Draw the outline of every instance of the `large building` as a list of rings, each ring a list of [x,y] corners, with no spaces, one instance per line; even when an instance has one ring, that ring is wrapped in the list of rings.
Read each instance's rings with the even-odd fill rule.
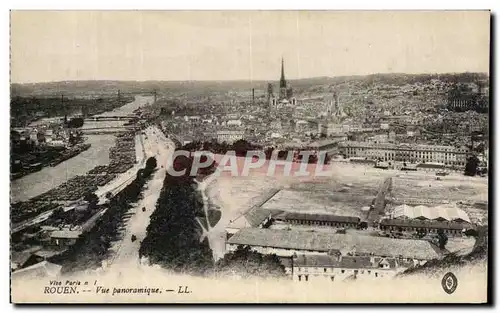
[[[273,216],[281,214],[283,212],[280,210],[271,210],[262,208],[262,204],[263,204],[277,194],[281,190],[276,188],[270,190],[266,193],[260,196],[260,198],[256,199],[256,203],[249,209],[241,215],[236,218],[229,223],[226,228],[226,232],[228,236],[230,236],[245,228],[260,228],[267,227],[272,221]]]
[[[445,222],[430,220],[413,220],[391,219],[382,219],[379,225],[380,229],[388,231],[422,232],[429,233],[433,233],[437,234],[441,231],[448,235],[455,236],[461,236],[463,233],[463,231],[471,228],[470,224],[466,223],[454,222]]]
[[[333,118],[335,122],[336,121],[338,122],[340,121],[346,117],[343,107],[340,102],[339,100],[338,93],[334,91],[332,98],[326,107],[326,116],[329,117]]]
[[[413,262],[406,262],[397,258],[386,258],[370,256],[348,256],[308,255],[302,255],[294,258],[283,258],[282,262],[285,268],[286,273],[296,282],[316,282],[320,281],[327,282],[339,282],[351,279],[362,280],[375,280],[394,277],[397,273],[413,265]]]
[[[404,259],[408,261],[422,262],[440,257],[436,251],[428,241],[420,240],[400,239],[396,239],[384,237],[364,236],[355,236],[347,234],[337,234],[326,232],[314,232],[291,230],[284,230],[261,228],[243,228],[226,241],[226,247],[227,251],[235,251],[239,245],[249,246],[254,250],[263,254],[275,254],[281,257],[289,257],[295,255],[330,255],[335,253],[343,255],[371,256],[386,257],[396,257]]]
[[[287,97],[287,87],[284,70],[284,61],[282,57],[281,72],[280,82],[279,95],[279,100],[288,98]]]
[[[318,134],[328,137],[334,134],[336,134],[343,133],[346,129],[341,124],[333,122],[320,122],[322,123],[318,123]]]
[[[489,103],[487,95],[488,93],[488,89],[483,88],[479,85],[477,92],[469,92],[459,93],[455,95],[449,97],[447,105],[448,110],[460,112],[463,112],[471,110],[481,113],[487,113],[489,108]]]
[[[274,108],[286,106],[296,106],[296,100],[293,96],[293,90],[291,87],[287,86],[287,82],[285,78],[284,64],[284,60],[282,58],[281,71],[281,75],[279,85],[279,93],[277,98],[275,95],[269,93],[272,93],[272,87],[268,86],[268,96],[270,102],[269,104],[270,108]]]
[[[260,208],[256,205],[249,210],[245,213],[240,216],[230,223],[226,228],[226,232],[229,236],[234,234],[240,231],[241,229],[254,227],[255,228],[262,228],[268,225],[271,221],[273,215],[272,211]]]
[[[322,151],[329,151],[336,150],[340,142],[345,141],[348,139],[347,135],[342,133],[339,133],[327,139],[320,140],[307,145],[308,148],[311,148],[315,150]]]
[[[246,133],[242,130],[220,130],[216,132],[217,137],[217,141],[220,142],[232,143],[239,140],[244,139]]]
[[[351,130],[352,123],[345,120],[346,116],[343,107],[339,101],[338,95],[335,91],[332,98],[329,103],[326,104],[325,112],[323,112],[321,116],[323,117],[322,121],[318,125],[318,134],[329,137],[334,134],[344,133],[357,130],[357,127],[352,127]]]
[[[273,85],[270,83],[268,83],[267,92],[267,101],[268,105],[271,105],[272,100],[274,91],[273,90]]]
[[[281,214],[276,216],[274,220],[293,225],[321,226],[338,227],[357,227],[361,221],[359,217],[349,216],[340,216],[329,214],[313,214],[303,213],[289,212],[285,212]]]
[[[458,207],[447,204],[431,207],[422,205],[414,206],[404,204],[395,207],[392,211],[387,219],[382,219],[379,225],[382,230],[415,232],[436,233],[442,231],[449,235],[457,236],[462,235],[462,231],[471,228],[471,221],[467,213]]]
[[[444,204],[439,206],[432,207],[421,205],[415,206],[411,206],[404,204],[394,208],[391,214],[391,217],[397,219],[408,219],[429,220],[433,220],[443,222],[450,222],[471,223],[470,219],[466,212],[459,208],[454,206]]]
[[[406,144],[376,143],[352,141],[348,141],[339,144],[340,151],[346,158],[361,157],[368,159],[390,162],[427,163],[438,163],[447,166],[465,166],[467,158],[468,152],[467,148],[458,148],[451,146],[423,145],[415,144]]]

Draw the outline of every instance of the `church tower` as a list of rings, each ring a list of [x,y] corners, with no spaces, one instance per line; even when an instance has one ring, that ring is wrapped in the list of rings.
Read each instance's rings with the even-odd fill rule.
[[[280,84],[279,95],[279,99],[286,99],[287,97],[287,88],[285,76],[284,71],[284,61],[282,57],[281,72]]]

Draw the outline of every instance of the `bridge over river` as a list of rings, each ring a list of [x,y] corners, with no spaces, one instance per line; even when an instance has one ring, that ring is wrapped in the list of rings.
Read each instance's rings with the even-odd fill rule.
[[[129,114],[131,115],[120,115],[100,116],[95,116],[89,117],[84,119],[84,121],[114,121],[129,120],[135,118],[137,118],[137,116],[133,114]]]
[[[90,148],[76,156],[65,161],[53,167],[45,167],[41,171],[35,172],[18,179],[11,182],[11,202],[26,201],[55,187],[78,175],[82,175],[96,166],[109,164],[109,149],[114,145],[115,139],[115,135],[120,132],[118,129],[127,130],[125,125],[126,119],[118,121],[108,120],[86,122],[82,128],[87,137],[86,142],[91,144]],[[136,109],[152,103],[152,97],[136,96],[135,101],[129,103],[112,111],[104,113],[98,116],[130,116]]]
[[[130,130],[137,130],[141,129],[135,126],[127,125],[125,126],[98,127],[90,128],[82,128],[82,130],[83,134],[87,135],[108,134],[117,134],[126,132]]]

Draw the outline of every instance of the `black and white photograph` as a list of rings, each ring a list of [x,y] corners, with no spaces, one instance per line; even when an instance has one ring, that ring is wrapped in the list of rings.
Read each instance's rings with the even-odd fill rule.
[[[364,303],[488,303],[490,108],[490,10],[397,11],[273,10],[225,11],[11,10],[10,15],[10,295],[11,303]]]

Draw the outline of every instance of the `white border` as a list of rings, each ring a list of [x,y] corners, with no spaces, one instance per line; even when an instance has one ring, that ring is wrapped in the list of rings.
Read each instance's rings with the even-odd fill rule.
[[[297,0],[275,1],[263,0],[241,1],[228,1],[214,0],[210,1],[196,0],[186,0],[175,3],[171,3],[163,1],[145,0],[137,1],[127,0],[123,0],[119,2],[111,1],[103,1],[95,0],[72,2],[61,0],[31,1],[22,0],[18,1],[7,1],[10,9],[129,9],[153,10],[166,9],[174,10],[205,9],[213,10],[224,9],[251,9],[258,10],[281,9],[340,10],[413,10],[417,9],[424,10],[428,9],[437,10],[486,9],[494,7],[494,1],[490,0],[484,0],[466,1],[462,0],[450,1],[421,0],[411,3],[408,1],[389,1],[383,0],[375,1],[363,0],[335,1],[307,0],[309,1]]]
[[[2,67],[0,73],[2,78],[1,89],[2,102],[0,115],[2,119],[0,137],[2,148],[8,151],[9,116],[9,9],[43,9],[47,10],[62,9],[119,9],[123,10],[194,9],[255,9],[261,10],[270,9],[303,9],[324,10],[328,9],[343,10],[358,10],[362,9],[377,10],[387,9],[406,10],[431,10],[492,9],[493,14],[500,12],[498,0],[484,0],[464,1],[460,0],[448,1],[424,0],[410,2],[406,1],[366,0],[334,1],[300,0],[285,0],[272,2],[268,0],[235,1],[212,0],[208,1],[198,0],[199,1],[187,0],[173,2],[143,0],[139,1],[122,0],[118,1],[89,0],[72,2],[60,0],[59,1],[47,0],[41,1],[5,0],[0,3],[1,8],[0,15],[0,32],[2,47],[0,51]],[[0,258],[0,272],[2,276],[0,296],[2,300],[2,312],[10,312],[14,310],[13,306],[8,304],[9,300],[9,219],[8,215],[9,207],[9,181],[7,177],[9,156],[6,152],[1,154],[2,175],[0,180],[1,184],[2,218],[3,227],[2,246],[2,254]],[[456,311],[455,307],[449,308],[439,307],[431,308],[425,307],[426,311]],[[495,35],[494,41],[498,41],[498,16],[496,16]],[[497,107],[495,119],[499,120],[498,99],[494,105]],[[499,227],[498,219],[500,214],[495,207],[496,215],[495,225]],[[106,308],[90,307],[94,311],[104,312]],[[498,78],[492,90],[499,90]],[[254,307],[260,311],[268,311],[270,308]],[[498,299],[498,286],[496,286],[494,298]],[[343,310],[339,307],[324,308],[330,310]],[[496,186],[494,194],[499,194],[500,187]],[[48,312],[52,309],[47,307],[40,310]],[[77,312],[85,309],[74,307]],[[498,75],[498,63],[494,70]],[[289,306],[279,310],[290,310]],[[206,309],[219,310],[221,308],[211,308]],[[179,310],[175,308],[166,308],[170,310]],[[306,310],[309,308],[301,307],[300,309]],[[498,282],[497,274],[494,281]],[[133,311],[140,308],[132,307]],[[252,309],[239,307],[245,310]],[[385,310],[384,307],[377,310]]]

